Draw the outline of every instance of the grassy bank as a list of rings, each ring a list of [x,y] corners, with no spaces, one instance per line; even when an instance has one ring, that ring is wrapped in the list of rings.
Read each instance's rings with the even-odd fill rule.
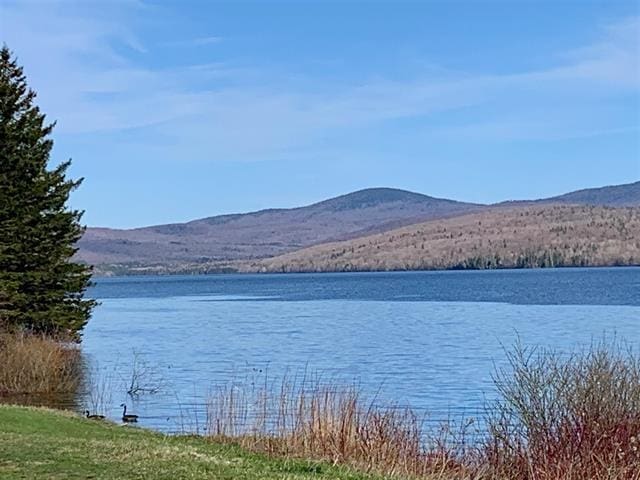
[[[297,460],[276,460],[263,455],[249,453],[236,446],[219,444],[195,437],[171,437],[144,430],[90,420],[68,413],[45,409],[0,405],[0,478],[5,479],[172,479],[233,479],[260,480],[264,479],[293,480],[315,479],[374,480],[379,478],[322,463]]]

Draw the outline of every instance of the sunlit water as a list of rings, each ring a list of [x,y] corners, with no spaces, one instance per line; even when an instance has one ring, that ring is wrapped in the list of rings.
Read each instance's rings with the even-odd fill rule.
[[[99,279],[89,293],[101,302],[85,331],[82,347],[91,365],[102,377],[105,391],[101,396],[113,419],[121,414],[120,403],[125,402],[140,416],[140,425],[170,431],[202,429],[205,400],[215,386],[232,381],[314,372],[335,382],[357,382],[362,390],[382,402],[389,401],[429,411],[431,418],[442,418],[462,412],[473,416],[493,394],[491,375],[496,367],[504,364],[505,349],[519,337],[523,344],[552,347],[567,351],[613,335],[640,347],[640,268],[331,274],[174,276],[170,277],[131,277]],[[160,388],[158,392],[133,398],[126,393],[135,357],[146,372],[147,386]]]

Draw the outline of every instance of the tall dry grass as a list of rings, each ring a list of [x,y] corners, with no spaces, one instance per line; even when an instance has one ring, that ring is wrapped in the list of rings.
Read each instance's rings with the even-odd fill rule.
[[[207,422],[209,435],[218,440],[232,440],[247,448],[280,456],[291,456],[327,460],[335,464],[349,464],[364,470],[380,472],[394,476],[428,476],[432,478],[450,478],[454,471],[462,478],[470,478],[471,471],[461,461],[466,451],[465,441],[466,427],[451,429],[451,422],[436,430],[426,431],[424,419],[408,408],[394,406],[380,407],[371,400],[365,400],[356,386],[285,378],[273,384],[266,382],[260,387],[233,384],[219,388],[210,398],[207,407]]]
[[[72,343],[42,335],[38,335],[22,332],[2,332],[0,336],[0,394],[9,395],[32,394],[72,393],[77,391],[81,381],[82,364],[80,351],[77,345]]]
[[[508,356],[511,366],[496,373],[495,382],[498,397],[478,423],[449,421],[431,428],[411,408],[381,407],[363,398],[357,387],[284,378],[274,385],[265,381],[263,386],[234,384],[219,388],[210,398],[207,410],[208,432],[213,438],[237,442],[245,447],[275,455],[323,459],[381,473],[389,477],[476,480],[640,480],[640,357],[616,344],[600,344],[586,351],[563,357],[557,352],[516,347]]]

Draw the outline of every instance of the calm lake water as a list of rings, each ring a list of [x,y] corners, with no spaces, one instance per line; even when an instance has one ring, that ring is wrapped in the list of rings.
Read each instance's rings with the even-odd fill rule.
[[[519,337],[523,344],[558,348],[565,351],[614,335],[640,348],[640,268],[616,268],[608,269],[568,269],[437,272],[181,276],[159,277],[130,277],[98,279],[89,294],[101,302],[85,331],[82,350],[102,381],[102,398],[110,407],[107,413],[117,419],[121,410],[116,406],[125,401],[140,417],[141,425],[168,431],[192,430],[203,426],[205,400],[215,386],[246,380],[301,375],[306,371],[337,382],[357,382],[365,393],[376,395],[381,403],[390,401],[428,410],[432,418],[440,419],[463,412],[473,416],[493,394],[491,375],[496,366],[504,365],[504,349]],[[161,387],[159,392],[130,398],[125,391],[136,358],[148,385]]]

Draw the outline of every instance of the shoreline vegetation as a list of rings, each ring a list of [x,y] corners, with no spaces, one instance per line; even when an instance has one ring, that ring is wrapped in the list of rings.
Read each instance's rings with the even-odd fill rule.
[[[338,242],[325,243],[297,250],[275,257],[242,260],[206,259],[197,262],[127,263],[97,264],[94,273],[103,276],[142,274],[253,273],[294,273],[459,270],[609,266],[640,266],[640,207],[624,207],[618,208],[569,205],[544,205],[546,206],[504,207],[478,213],[420,223],[381,233]]]
[[[508,354],[508,366],[495,372],[494,383],[497,395],[479,418],[449,418],[437,424],[425,422],[425,418],[409,407],[379,404],[361,394],[357,388],[286,379],[271,387],[222,388],[210,398],[207,410],[208,435],[216,441],[231,441],[245,448],[278,457],[308,458],[346,465],[392,478],[456,480],[639,480],[640,473],[640,357],[622,343],[603,342],[571,354],[516,345]]]
[[[43,334],[28,333],[20,330],[12,332],[0,330],[0,396],[56,395],[75,394],[78,390],[81,384],[83,376],[83,362],[80,348],[75,342],[67,340],[62,337],[54,337]]]
[[[640,267],[640,262],[635,263],[625,264],[616,263],[599,265],[568,265],[513,267],[502,266],[498,267],[474,268],[389,269],[383,270],[370,269],[352,270],[339,270],[313,271],[309,270],[261,271],[248,270],[227,266],[198,266],[194,265],[184,268],[172,268],[167,270],[165,266],[143,266],[119,265],[107,266],[103,269],[96,267],[93,278],[106,278],[134,276],[157,276],[222,275],[252,275],[271,274],[275,275],[286,274],[328,274],[351,273],[380,273],[423,272],[448,272],[494,270],[511,270],[581,268],[595,269],[600,268],[635,268]]]
[[[224,478],[392,478],[440,480],[640,480],[640,362],[640,355],[623,343],[603,341],[573,354],[516,345],[508,354],[509,365],[493,374],[497,397],[487,405],[485,413],[476,418],[450,418],[434,425],[409,407],[379,404],[375,398],[368,398],[356,387],[333,382],[323,383],[313,378],[290,378],[243,384],[235,382],[212,391],[206,405],[206,430],[195,432],[198,438],[133,432],[93,424],[69,413],[54,414],[44,411],[1,406],[0,452],[7,461],[0,462],[0,474],[7,478],[23,478],[48,466],[47,474],[63,476],[95,474],[97,478],[137,478],[134,473],[149,469],[146,478],[204,478],[205,473],[218,472]],[[51,375],[60,369],[55,362],[43,364],[33,349],[53,350],[55,341],[21,335],[14,339],[19,348],[1,350],[7,358],[21,348],[31,355],[15,354],[23,361],[3,364],[3,379],[22,376],[48,368]],[[86,454],[83,441],[97,442],[95,435],[109,437],[109,443],[97,458],[93,452],[83,461],[75,457]],[[31,393],[63,391],[71,386],[65,376],[55,377],[61,386],[34,387]],[[32,449],[45,435],[62,451]],[[200,448],[213,452],[234,452],[235,457],[203,461],[208,456]],[[48,422],[68,422],[59,429],[70,434],[57,439]],[[237,456],[254,459],[241,469],[231,468]],[[297,465],[289,477],[278,469],[285,465]],[[201,454],[179,452],[188,443]],[[271,464],[269,472],[280,475],[270,477],[263,472],[264,462]],[[30,416],[39,417],[38,424],[25,421]],[[174,476],[162,473],[165,466]],[[124,466],[121,455],[128,459]]]

